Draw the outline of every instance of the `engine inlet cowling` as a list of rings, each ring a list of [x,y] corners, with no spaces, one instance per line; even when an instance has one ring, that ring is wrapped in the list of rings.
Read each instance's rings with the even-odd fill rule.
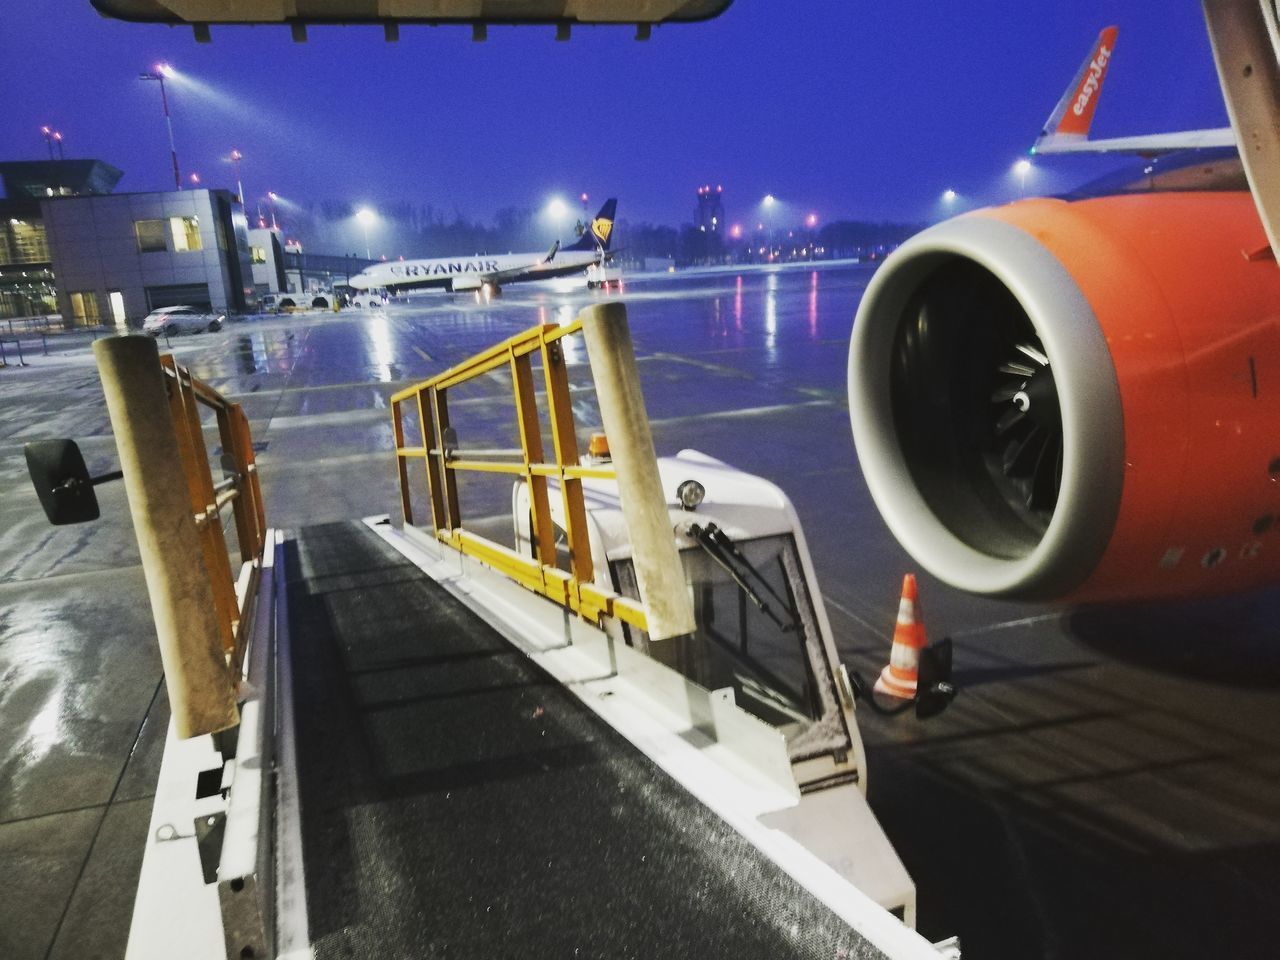
[[[849,362],[849,399],[855,446],[873,498],[893,533],[922,566],[951,585],[976,593],[1017,598],[1052,598],[1071,592],[1096,567],[1106,549],[1119,509],[1124,473],[1123,415],[1117,379],[1104,335],[1086,298],[1058,260],[1025,230],[991,218],[967,217],[937,225],[907,242],[886,261],[868,287],[855,320]]]

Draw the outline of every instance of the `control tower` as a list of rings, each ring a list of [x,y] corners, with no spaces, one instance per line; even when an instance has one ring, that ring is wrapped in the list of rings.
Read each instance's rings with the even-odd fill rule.
[[[722,194],[723,190],[722,186],[712,187],[708,185],[704,185],[697,190],[697,205],[695,210],[694,223],[700,231],[710,234],[716,234],[720,233],[725,223],[725,215]]]

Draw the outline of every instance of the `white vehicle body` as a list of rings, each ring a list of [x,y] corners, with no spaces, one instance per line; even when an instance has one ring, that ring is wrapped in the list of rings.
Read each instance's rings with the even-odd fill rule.
[[[778,730],[784,737],[801,804],[771,824],[807,846],[864,893],[914,926],[915,886],[866,803],[866,762],[847,674],[840,662],[800,522],[788,497],[776,485],[691,449],[672,457],[657,460],[676,541],[694,599],[698,632],[668,665]],[[627,596],[638,597],[631,561],[632,549],[614,481],[582,480],[595,585]],[[770,605],[774,617],[761,610],[689,532],[691,523],[719,528],[772,586],[754,581],[755,596]],[[527,484],[517,481],[512,492],[516,552],[533,557]],[[609,618],[605,626],[613,640],[652,655],[646,637]],[[702,485],[706,497],[695,510],[685,510],[675,502],[675,490],[689,479]],[[552,517],[558,528],[564,527],[562,500],[553,488],[550,498]],[[749,585],[754,578],[735,564]]]
[[[220,330],[225,319],[224,314],[204,310],[188,305],[179,305],[156,309],[143,320],[143,332],[155,336],[165,333],[171,334],[194,333]]]
[[[273,312],[277,313],[291,310],[316,309],[326,310],[331,307],[336,298],[333,291],[324,289],[303,293],[276,293],[263,296],[259,301],[260,309],[265,312]]]
[[[296,307],[303,298],[301,294],[283,293],[274,293],[261,296],[259,303],[263,311],[274,312],[291,307]]]
[[[383,308],[387,302],[385,296],[377,290],[358,290],[349,298],[349,307],[361,309],[374,309]]]

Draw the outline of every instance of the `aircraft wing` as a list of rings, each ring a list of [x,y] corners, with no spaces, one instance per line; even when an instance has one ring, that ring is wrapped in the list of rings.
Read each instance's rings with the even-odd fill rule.
[[[1038,155],[1058,154],[1105,153],[1127,153],[1151,156],[1182,150],[1237,146],[1231,127],[1219,128],[1095,140],[1088,139],[1074,140],[1048,138],[1040,140],[1031,148],[1031,153]]]
[[[549,266],[551,255],[540,261],[526,263],[522,265],[477,275],[477,283],[499,285],[525,279],[536,279],[543,268]]]
[[[1151,156],[1182,150],[1235,146],[1236,142],[1230,127],[1096,140],[1089,139],[1089,131],[1100,99],[1102,86],[1112,57],[1118,33],[1118,27],[1110,26],[1103,29],[1056,106],[1030,151],[1034,154],[1126,153]]]

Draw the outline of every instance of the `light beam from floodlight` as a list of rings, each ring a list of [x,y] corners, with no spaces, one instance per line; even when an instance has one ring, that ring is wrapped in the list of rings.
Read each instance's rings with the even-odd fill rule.
[[[356,218],[362,226],[366,248],[366,260],[372,260],[368,232],[369,226],[377,221],[377,216],[372,210],[367,207],[362,207],[355,214]]]

